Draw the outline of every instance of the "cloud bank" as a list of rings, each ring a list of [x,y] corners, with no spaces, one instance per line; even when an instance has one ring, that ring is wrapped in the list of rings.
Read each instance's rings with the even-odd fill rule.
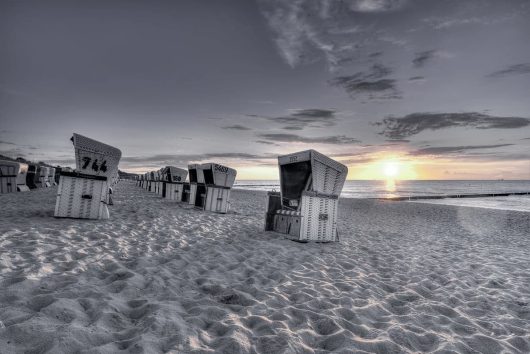
[[[455,127],[467,127],[479,129],[512,129],[530,126],[530,119],[521,117],[507,117],[493,116],[476,112],[470,112],[466,113],[415,113],[400,117],[396,117],[390,116],[375,124],[385,127],[381,134],[390,139],[401,140],[420,133],[427,130],[437,130]]]

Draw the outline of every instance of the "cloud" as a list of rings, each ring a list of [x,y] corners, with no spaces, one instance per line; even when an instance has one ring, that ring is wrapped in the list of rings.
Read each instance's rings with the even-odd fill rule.
[[[400,117],[395,117],[391,116],[384,119],[380,122],[374,124],[380,126],[385,126],[384,130],[380,133],[386,137],[392,139],[404,139],[422,132],[426,130],[437,130],[454,127],[469,127],[479,129],[512,129],[526,127],[530,125],[530,119],[521,117],[507,117],[493,116],[476,112],[470,112],[466,113],[415,113]]]
[[[263,134],[258,134],[259,137],[267,141],[281,142],[296,143],[303,143],[326,144],[332,144],[336,145],[353,144],[361,142],[356,139],[342,135],[334,136],[312,137],[305,137],[298,135],[294,134],[276,133],[265,133]]]
[[[14,143],[6,141],[1,141],[0,139],[0,144],[7,145],[17,145]]]
[[[337,116],[337,111],[332,109],[293,109],[289,115],[284,116],[270,117],[255,115],[248,115],[246,116],[266,119],[273,122],[286,125],[282,129],[291,130],[301,130],[308,127],[311,128],[315,128],[330,127],[335,125],[339,119]]]
[[[325,0],[320,1],[308,0],[258,0],[261,11],[271,29],[275,35],[275,43],[280,55],[289,66],[295,67],[301,64],[318,62],[323,59],[331,71],[339,70],[343,65],[352,63],[353,59],[360,57],[359,49],[387,35],[384,30],[374,30],[375,24],[362,24],[359,20],[360,15],[371,16],[400,9],[408,2],[404,0],[367,0],[333,1]]]
[[[495,145],[482,145],[460,146],[451,146],[433,147],[429,147],[417,150],[410,152],[411,155],[442,155],[458,153],[462,153],[466,151],[472,150],[483,149],[493,149],[502,147],[513,146],[513,144],[497,144]]]
[[[499,78],[509,76],[519,75],[530,74],[530,63],[522,63],[520,64],[516,64],[508,66],[508,67],[501,70],[496,71],[488,75],[487,76],[487,77],[494,78]]]
[[[375,99],[399,99],[401,96],[396,86],[396,80],[385,78],[392,73],[392,69],[386,66],[379,64],[373,64],[368,71],[358,72],[352,75],[336,77],[328,82],[332,85],[343,88],[348,93],[353,100],[359,96],[372,100]]]
[[[436,50],[428,50],[430,51],[425,51],[416,53],[414,58],[412,62],[414,66],[414,67],[419,68],[424,66],[426,62],[427,62],[432,59],[435,55]]]
[[[351,2],[351,10],[359,12],[383,12],[396,10],[402,8],[406,4],[406,0],[355,0]]]
[[[251,128],[241,125],[237,125],[237,124],[235,125],[222,127],[222,129],[231,130],[247,131],[252,130]]]
[[[410,82],[425,82],[426,80],[424,76],[413,76],[415,77],[411,77],[407,80]]]
[[[273,145],[277,146],[279,145],[275,143],[270,141],[262,140],[258,140],[254,142],[267,145]]]

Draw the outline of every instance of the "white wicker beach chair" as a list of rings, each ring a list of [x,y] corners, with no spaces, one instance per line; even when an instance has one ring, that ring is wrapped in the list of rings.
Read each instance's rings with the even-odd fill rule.
[[[109,215],[107,205],[109,201],[109,187],[118,172],[118,164],[121,157],[121,151],[111,146],[74,133],[72,140],[74,145],[76,158],[76,169],[72,172],[65,170],[61,171],[55,210],[55,217],[65,217],[95,219],[108,219]]]
[[[237,172],[235,169],[215,163],[205,163],[200,166],[204,179],[205,187],[205,194],[203,204],[202,206],[204,210],[221,213],[226,213],[229,209],[230,192],[236,178]]]
[[[20,170],[20,163],[13,161],[4,160],[0,160],[0,194],[12,193],[17,191],[17,180]]]
[[[274,231],[286,234],[289,238],[299,241],[311,241],[324,242],[337,241],[337,219],[338,199],[344,185],[348,170],[346,166],[314,150],[309,150],[278,157],[281,192],[268,192],[265,225],[265,231]]]
[[[168,166],[163,170],[162,175],[163,191],[162,196],[167,199],[181,201],[183,200],[184,188],[184,183],[188,174],[188,171],[184,169],[172,166]]]
[[[50,170],[48,167],[44,166],[40,166],[40,171],[38,187],[43,188],[47,188],[51,186],[51,185],[49,182],[49,176]]]

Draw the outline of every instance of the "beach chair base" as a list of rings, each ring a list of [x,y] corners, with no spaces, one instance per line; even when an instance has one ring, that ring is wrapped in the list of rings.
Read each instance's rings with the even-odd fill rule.
[[[320,242],[333,242],[338,241],[336,225],[337,221],[338,199],[311,195],[302,195],[301,202],[301,207],[297,210],[288,210],[282,209],[281,198],[280,193],[274,192],[269,192],[268,196],[265,220],[265,231],[273,231],[284,234],[290,239],[303,242],[311,241]]]
[[[165,185],[165,198],[171,200],[175,200],[180,202],[183,201],[184,191],[184,184],[182,183],[176,183],[166,182]]]
[[[108,182],[106,177],[86,175],[77,173],[62,172],[60,178],[57,196],[54,217],[62,217],[88,219],[109,219],[109,214],[106,202],[108,199]]]
[[[16,180],[17,176],[15,175],[3,175],[5,176],[0,176],[0,194],[8,193],[12,193],[17,191],[17,187]]]
[[[230,189],[225,187],[207,186],[206,191],[206,199],[204,205],[204,210],[219,213],[228,213],[229,207]]]

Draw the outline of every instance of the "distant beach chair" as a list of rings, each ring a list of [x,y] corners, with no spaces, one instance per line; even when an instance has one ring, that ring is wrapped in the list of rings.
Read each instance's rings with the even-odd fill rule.
[[[162,196],[167,199],[176,200],[180,202],[183,201],[184,184],[187,176],[188,175],[188,171],[184,169],[172,166],[168,166],[163,170],[162,175],[163,191]]]
[[[56,169],[53,167],[48,167],[48,177],[47,179],[50,186],[55,186],[57,185],[55,181]]]
[[[109,188],[118,172],[118,166],[122,151],[116,148],[78,134],[73,134],[72,140],[75,148],[76,164],[76,169],[72,172],[65,170],[61,171],[60,180],[57,195],[55,211],[55,217],[65,217],[95,219],[109,219],[108,205],[109,201]]]
[[[269,192],[266,209],[265,230],[286,234],[288,238],[298,241],[312,241],[323,242],[338,241],[337,230],[337,220],[338,198],[344,185],[348,170],[346,166],[314,150],[308,150],[292,154],[279,156],[278,161],[280,172],[280,192]]]
[[[207,163],[203,164],[193,164],[188,166],[190,182],[189,204],[207,211],[222,213],[226,213],[229,209],[230,190],[234,183],[237,173],[235,169],[215,163]]]
[[[49,180],[50,168],[49,168],[45,166],[41,166],[40,169],[39,184],[37,185],[41,188],[47,188],[51,186],[51,185],[49,182]]]
[[[15,161],[0,160],[0,194],[11,193],[19,191],[24,192],[29,190],[26,184],[26,180],[28,165],[24,163],[20,163]]]
[[[204,210],[220,213],[227,213],[229,209],[231,188],[234,185],[237,173],[235,169],[215,163],[206,163],[201,165],[202,170],[206,187],[206,193],[204,203]]]

